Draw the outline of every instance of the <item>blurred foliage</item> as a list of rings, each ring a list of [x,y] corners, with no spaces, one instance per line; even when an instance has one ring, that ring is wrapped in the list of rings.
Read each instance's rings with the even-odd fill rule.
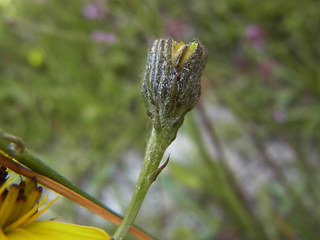
[[[276,1],[225,0],[181,1],[153,1],[71,0],[67,1],[47,0],[0,0],[0,127],[23,138],[30,149],[40,155],[54,167],[81,185],[93,187],[98,196],[108,186],[124,183],[112,181],[116,175],[123,174],[122,178],[127,178],[120,168],[128,151],[133,149],[142,155],[148,123],[139,91],[148,47],[154,38],[168,37],[187,42],[197,36],[209,50],[209,60],[203,81],[203,96],[198,108],[186,120],[183,130],[195,150],[181,161],[172,161],[167,175],[160,176],[160,185],[176,204],[164,217],[161,209],[150,219],[145,219],[142,211],[139,222],[143,228],[148,229],[160,239],[215,239],[219,240],[254,239],[298,239],[317,240],[320,235],[317,227],[320,221],[319,202],[319,163],[320,87],[320,71],[316,61],[320,58],[319,38],[320,20],[320,2],[309,0]],[[233,166],[230,158],[232,154],[246,164],[237,167]],[[285,149],[275,155],[270,150],[270,145]],[[258,180],[266,171],[271,177],[264,181]],[[285,151],[290,151],[289,161],[282,156]],[[239,176],[242,172],[249,173],[245,180]]]

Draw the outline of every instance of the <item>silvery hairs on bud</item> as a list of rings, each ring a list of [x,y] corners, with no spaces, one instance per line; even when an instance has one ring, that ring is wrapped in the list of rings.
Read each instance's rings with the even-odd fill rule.
[[[200,93],[200,78],[206,62],[207,56],[207,52],[201,43],[197,40],[188,44],[178,43],[171,39],[157,39],[153,44],[149,51],[142,89],[142,93],[148,115],[151,119],[155,130],[162,131],[171,131],[174,139],[179,128],[183,122],[185,114],[193,108],[199,99]]]

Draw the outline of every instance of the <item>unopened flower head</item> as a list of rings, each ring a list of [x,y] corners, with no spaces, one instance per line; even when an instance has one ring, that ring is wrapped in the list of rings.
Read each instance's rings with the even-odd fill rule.
[[[185,114],[193,108],[199,99],[200,93],[200,82],[201,74],[206,62],[207,54],[205,49],[201,43],[196,40],[188,44],[175,42],[171,39],[158,39],[153,44],[149,52],[144,79],[142,90],[142,94],[144,99],[148,115],[151,119],[156,130],[162,130],[173,131],[174,138],[183,121]]]

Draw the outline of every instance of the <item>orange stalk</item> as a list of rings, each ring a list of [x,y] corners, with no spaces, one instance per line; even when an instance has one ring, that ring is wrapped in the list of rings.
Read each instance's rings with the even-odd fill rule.
[[[30,178],[36,177],[38,182],[44,186],[69,199],[88,209],[107,220],[119,226],[122,221],[121,218],[108,211],[82,196],[74,191],[51,179],[33,171],[19,164],[17,160],[1,150],[0,151],[0,163],[15,172],[25,177]],[[149,236],[145,233],[137,228],[133,226],[129,230],[130,233],[135,236],[142,240],[155,240]]]

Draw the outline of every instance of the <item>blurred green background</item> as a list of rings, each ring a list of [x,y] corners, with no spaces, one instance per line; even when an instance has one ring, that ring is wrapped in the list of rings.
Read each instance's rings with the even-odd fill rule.
[[[171,37],[178,41],[190,42],[196,36],[208,50],[209,57],[202,81],[202,96],[195,110],[189,113],[177,138],[166,154],[171,154],[171,162],[152,188],[135,223],[158,239],[240,240],[275,240],[288,239],[319,240],[320,236],[319,178],[320,72],[318,65],[320,57],[320,1],[306,0],[279,1],[275,0],[263,1],[241,0],[164,1],[130,0],[126,1],[98,0],[0,0],[0,128],[23,138],[30,150],[54,168],[122,215],[129,203],[142,162],[146,136],[150,127],[140,95],[140,89],[148,48],[154,39]],[[67,200],[61,200],[50,213],[61,220],[102,227],[112,234],[116,228]]]

